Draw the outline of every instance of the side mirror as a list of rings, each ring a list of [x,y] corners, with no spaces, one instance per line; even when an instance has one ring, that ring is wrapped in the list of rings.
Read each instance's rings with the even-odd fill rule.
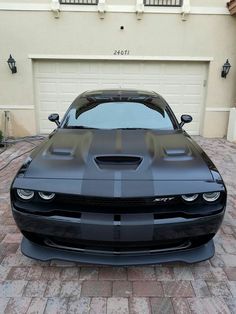
[[[59,114],[55,113],[51,114],[48,116],[49,121],[54,122],[55,122],[58,127],[60,126],[59,118]]]
[[[184,124],[192,122],[193,119],[192,116],[188,115],[183,115],[182,114],[181,119],[180,127],[183,127]]]

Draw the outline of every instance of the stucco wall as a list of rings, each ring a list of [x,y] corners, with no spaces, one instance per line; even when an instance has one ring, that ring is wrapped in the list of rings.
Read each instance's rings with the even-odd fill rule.
[[[35,128],[34,99],[32,65],[32,60],[27,57],[31,54],[54,55],[103,55],[112,56],[114,49],[130,49],[130,57],[135,56],[212,57],[214,61],[210,61],[206,101],[206,108],[221,108],[219,112],[215,111],[206,111],[202,134],[208,136],[225,136],[227,127],[228,112],[221,112],[222,108],[228,108],[234,105],[236,97],[235,85],[236,81],[236,19],[228,15],[202,15],[196,14],[190,15],[187,21],[182,22],[180,14],[144,14],[143,19],[138,21],[134,13],[106,13],[105,19],[101,20],[96,12],[61,12],[60,19],[54,19],[52,12],[26,11],[0,11],[0,36],[1,40],[0,83],[1,88],[0,99],[0,109],[7,107],[29,107],[19,114],[20,110],[13,110],[15,125],[13,134],[22,135],[36,132]],[[17,61],[18,73],[14,75],[10,74],[6,61],[11,53]],[[231,61],[232,69],[226,80],[220,77],[221,68],[227,57]],[[226,0],[210,0],[218,6],[225,6]],[[192,3],[202,6],[205,1],[193,0]],[[120,25],[124,25],[126,30],[120,31]]]
[[[202,6],[209,7],[207,6],[216,7],[221,7],[226,6],[226,3],[230,0],[190,0],[191,6]]]
[[[228,1],[229,0],[190,0],[191,5],[196,6],[225,6]],[[9,0],[0,0],[0,3],[8,2],[15,3],[51,3],[51,0]],[[136,2],[136,0],[106,0],[106,3],[109,4],[125,4],[123,5],[130,4],[135,4]]]
[[[23,3],[36,4],[41,3],[39,4],[44,3],[51,3],[51,0],[35,0],[37,1],[31,0],[0,0],[0,3],[18,3],[16,4]]]

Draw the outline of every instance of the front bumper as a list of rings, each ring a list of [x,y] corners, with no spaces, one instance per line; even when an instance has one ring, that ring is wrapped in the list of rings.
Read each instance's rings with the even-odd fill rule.
[[[215,250],[213,240],[211,240],[207,243],[198,247],[181,251],[176,251],[142,255],[138,254],[123,255],[103,254],[91,254],[84,252],[77,252],[48,247],[37,244],[30,241],[24,237],[22,242],[21,249],[23,254],[28,257],[38,260],[43,261],[60,260],[77,262],[82,263],[97,264],[104,265],[121,266],[140,265],[157,264],[170,262],[174,262],[195,263],[203,261],[213,257]]]
[[[13,208],[13,214],[16,222],[25,237],[22,243],[22,251],[26,256],[44,261],[56,259],[86,263],[91,263],[113,265],[129,265],[152,264],[179,261],[189,263],[199,262],[211,258],[214,254],[214,245],[212,239],[219,228],[223,219],[224,213],[224,209],[219,213],[202,217],[192,218],[174,217],[176,218],[155,219],[154,214],[120,214],[118,221],[116,215],[110,214],[82,213],[81,217],[44,216],[21,212]]]

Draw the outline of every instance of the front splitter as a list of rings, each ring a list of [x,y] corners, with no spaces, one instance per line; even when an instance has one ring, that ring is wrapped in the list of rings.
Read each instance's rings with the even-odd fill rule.
[[[215,254],[215,249],[213,239],[204,245],[200,246],[200,247],[176,251],[157,253],[142,255],[137,254],[129,255],[114,255],[109,253],[107,254],[91,254],[84,252],[77,252],[66,250],[48,247],[37,244],[30,241],[24,237],[22,241],[21,248],[23,254],[28,257],[34,259],[42,261],[60,260],[74,262],[105,265],[120,266],[138,265],[157,264],[174,262],[195,263],[210,259]]]

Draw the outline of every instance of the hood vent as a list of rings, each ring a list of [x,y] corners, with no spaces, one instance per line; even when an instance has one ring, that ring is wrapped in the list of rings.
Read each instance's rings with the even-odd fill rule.
[[[138,156],[134,156],[116,155],[110,155],[108,156],[97,156],[95,159],[96,164],[98,165],[100,169],[106,169],[125,170],[135,170],[139,166],[142,161],[142,158]]]
[[[43,156],[45,159],[60,160],[70,160],[74,158],[75,150],[73,147],[59,147],[55,145],[51,145],[44,151]]]
[[[191,150],[187,147],[182,147],[184,148],[164,148],[164,160],[167,161],[186,161],[191,160],[193,159],[193,155]]]

